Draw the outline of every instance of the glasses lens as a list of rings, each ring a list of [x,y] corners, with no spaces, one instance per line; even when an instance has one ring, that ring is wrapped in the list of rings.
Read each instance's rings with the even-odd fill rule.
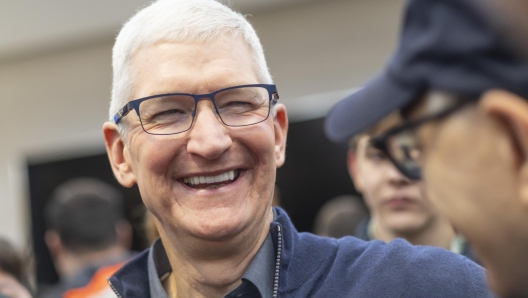
[[[219,113],[220,117],[225,124],[231,126],[243,126],[255,124],[265,120],[268,116],[270,108],[270,96],[267,89],[262,87],[240,87],[223,91],[216,94],[214,100]]]
[[[387,141],[387,148],[399,169],[409,178],[417,180],[421,178],[420,162],[421,152],[416,136],[413,130],[408,130],[390,137]]]
[[[184,95],[172,95],[168,96],[162,96],[149,99],[142,102],[139,107],[140,120],[144,130],[148,133],[153,134],[174,134],[188,130],[191,126],[193,117],[192,114],[194,110],[195,102],[193,97]]]

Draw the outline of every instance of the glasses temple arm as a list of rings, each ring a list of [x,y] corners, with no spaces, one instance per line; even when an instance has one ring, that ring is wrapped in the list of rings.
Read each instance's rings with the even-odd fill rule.
[[[128,103],[114,115],[114,120],[115,124],[118,124],[124,116],[126,116],[132,109],[129,103]]]

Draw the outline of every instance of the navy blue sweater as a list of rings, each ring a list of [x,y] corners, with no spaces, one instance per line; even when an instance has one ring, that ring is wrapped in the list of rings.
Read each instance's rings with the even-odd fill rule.
[[[428,297],[444,297],[455,298],[492,297],[486,288],[483,269],[472,261],[443,249],[423,246],[413,246],[403,240],[395,240],[388,244],[381,241],[372,241],[368,242],[352,237],[338,239],[319,237],[309,233],[299,233],[294,227],[284,210],[277,208],[278,215],[270,229],[276,252],[280,258],[280,268],[278,274],[278,297]],[[114,291],[122,297],[150,297],[147,266],[147,250],[127,264],[110,279]]]

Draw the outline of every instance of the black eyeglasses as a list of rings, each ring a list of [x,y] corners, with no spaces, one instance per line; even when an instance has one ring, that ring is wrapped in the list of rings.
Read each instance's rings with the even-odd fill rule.
[[[442,118],[454,112],[469,103],[478,100],[478,97],[462,97],[450,95],[446,98],[450,100],[457,100],[454,104],[445,109],[438,112],[393,128],[382,134],[370,140],[371,146],[385,153],[398,170],[407,177],[414,180],[421,180],[421,171],[420,160],[422,150],[416,134],[416,129],[423,124]],[[431,100],[438,100],[436,98]]]
[[[114,120],[117,125],[131,110],[135,110],[140,120],[143,130],[147,133],[157,135],[166,135],[182,133],[190,129],[195,118],[198,101],[207,98],[211,100],[218,116],[225,125],[236,127],[253,125],[265,121],[269,116],[271,107],[276,104],[279,98],[275,85],[265,84],[250,84],[225,88],[208,94],[170,93],[150,96],[130,101],[114,115]]]

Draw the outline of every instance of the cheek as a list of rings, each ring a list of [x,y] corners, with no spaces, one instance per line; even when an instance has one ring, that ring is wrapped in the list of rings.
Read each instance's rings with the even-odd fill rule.
[[[259,206],[263,207],[268,205],[259,203],[264,200],[271,202],[271,199],[274,188],[276,176],[276,168],[275,147],[273,129],[266,125],[256,125],[253,127],[249,127],[239,132],[242,134],[233,135],[234,145],[239,148],[233,148],[242,156],[246,155],[254,162],[254,169],[252,172],[253,177],[251,179],[252,183],[250,197],[252,201],[260,201],[254,206]]]
[[[240,134],[233,136],[233,140],[240,143],[240,147],[246,148],[248,154],[252,155],[258,164],[258,167],[273,168],[274,173],[276,168],[275,151],[275,145],[274,140],[273,127],[269,125],[254,125],[246,128],[240,131]]]
[[[421,202],[422,202],[425,208],[425,209],[434,214],[438,214],[437,209],[438,209],[435,201],[431,199],[427,192],[427,188],[425,187],[424,183],[419,183],[414,186],[410,188],[410,192],[418,198],[421,198]]]
[[[495,217],[494,211],[505,209],[497,199],[505,196],[504,188],[515,189],[511,182],[516,180],[507,170],[508,161],[500,157],[501,136],[493,125],[477,116],[466,114],[466,118],[458,117],[441,124],[435,134],[433,146],[429,146],[426,152],[423,170],[429,198],[441,213],[445,214],[458,229],[474,232],[479,228],[485,228],[489,220],[485,219]]]
[[[470,135],[465,126],[460,123],[449,123],[445,121],[436,124],[425,125],[419,132],[420,142],[423,150],[421,163],[426,197],[438,212],[447,216],[455,225],[463,220],[465,210],[469,209],[466,200],[470,199],[468,193],[471,184],[468,178],[474,177],[477,173],[470,164],[475,163],[469,159],[476,157],[471,152],[471,148],[466,144],[470,143],[468,139]]]
[[[138,145],[137,159],[138,161],[140,176],[143,176],[143,179],[148,178],[153,178],[163,176],[167,173],[172,161],[175,157],[178,151],[176,144],[176,142],[166,142],[162,140],[157,140],[154,142],[144,142]]]
[[[366,197],[367,201],[369,205],[375,205],[379,204],[380,199],[383,188],[383,175],[381,175],[379,169],[374,169],[375,166],[368,164],[364,164],[358,174],[362,176],[363,192]]]
[[[459,148],[459,143],[453,141],[453,135],[446,139],[434,140],[430,138],[424,146],[425,147],[422,163],[422,170],[428,199],[443,212],[448,211],[450,207],[455,208],[451,205],[458,203],[452,200],[465,190],[467,187],[463,181],[467,181],[466,175],[474,175],[474,173],[468,173],[468,169],[461,168],[461,164],[468,160],[461,157],[466,153],[463,148]]]
[[[439,176],[440,172],[433,170],[431,171],[432,167],[426,167],[423,172],[423,176],[425,181],[427,181],[427,186],[424,190],[425,196],[432,206],[433,205],[440,213],[447,214],[450,218],[452,214],[448,211],[452,208],[455,208],[450,200],[451,196],[449,193],[458,191],[451,186],[447,186],[449,182]]]
[[[134,163],[134,172],[136,173],[137,181],[141,195],[146,205],[152,204],[151,197],[170,197],[171,191],[170,183],[172,183],[170,169],[180,150],[177,141],[172,141],[160,139],[154,140],[148,140],[150,134],[142,139],[138,139],[135,143],[130,143],[137,151],[131,153]]]

